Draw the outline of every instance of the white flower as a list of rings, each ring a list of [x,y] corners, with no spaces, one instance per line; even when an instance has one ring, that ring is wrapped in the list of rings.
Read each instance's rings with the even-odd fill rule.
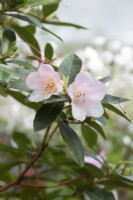
[[[87,116],[99,117],[103,115],[104,111],[103,106],[102,108],[101,100],[104,98],[105,94],[105,85],[101,82],[93,79],[89,72],[81,72],[76,76],[75,81],[75,82],[70,85],[68,89],[68,93],[71,99],[72,110],[72,114],[75,119],[82,121],[84,121]]]
[[[53,95],[58,95],[63,89],[63,85],[61,81],[59,73],[54,71],[53,67],[47,64],[41,64],[37,72],[34,72],[30,73],[26,79],[26,84],[29,89],[33,90],[33,91],[29,97],[29,101],[34,102],[38,102],[42,101],[46,99],[48,99]]]

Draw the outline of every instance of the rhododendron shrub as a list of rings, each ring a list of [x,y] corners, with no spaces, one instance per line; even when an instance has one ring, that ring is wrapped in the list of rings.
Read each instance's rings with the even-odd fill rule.
[[[5,98],[12,97],[22,105],[19,112],[23,110],[23,106],[28,107],[28,111],[24,118],[27,123],[29,114],[34,110],[33,126],[32,131],[23,127],[22,132],[14,127],[9,137],[5,130],[3,134],[8,136],[0,142],[0,199],[31,200],[29,199],[66,200],[116,200],[112,190],[117,190],[117,187],[133,189],[132,170],[131,163],[127,161],[115,163],[108,162],[107,154],[104,150],[104,145],[99,145],[99,143],[106,144],[109,133],[104,131],[104,127],[109,119],[113,121],[110,117],[109,111],[131,122],[122,110],[118,109],[114,104],[122,104],[129,99],[108,94],[108,88],[106,84],[111,78],[108,76],[98,79],[89,72],[82,69],[82,60],[74,53],[62,58],[60,65],[56,65],[56,57],[54,57],[54,49],[50,43],[46,43],[44,47],[44,53],[42,53],[35,33],[36,29],[51,34],[60,40],[63,40],[57,35],[45,27],[45,24],[64,26],[72,26],[79,29],[85,29],[84,27],[74,24],[58,21],[55,12],[60,4],[60,0],[45,1],[16,1],[0,1],[0,21],[2,25],[0,27],[0,94]],[[21,57],[21,53],[16,40],[17,35],[31,50],[30,55],[26,52],[25,58]],[[19,20],[24,22],[22,25]],[[38,63],[36,67],[34,63]],[[104,151],[104,154],[99,153]]]

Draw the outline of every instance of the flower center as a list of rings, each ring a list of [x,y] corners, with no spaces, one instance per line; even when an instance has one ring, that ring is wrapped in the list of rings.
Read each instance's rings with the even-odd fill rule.
[[[46,93],[53,93],[57,91],[58,90],[56,84],[55,80],[51,77],[49,77],[46,82],[45,89],[44,89]]]
[[[86,96],[85,92],[77,90],[74,92],[74,95],[76,103],[83,104],[86,102]]]

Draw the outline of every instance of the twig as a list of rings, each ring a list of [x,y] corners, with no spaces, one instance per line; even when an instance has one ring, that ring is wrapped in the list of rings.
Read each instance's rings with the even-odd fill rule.
[[[12,187],[17,185],[21,185],[21,181],[24,179],[25,175],[27,172],[36,162],[41,156],[43,152],[44,152],[47,147],[49,142],[56,131],[58,127],[59,126],[56,126],[49,136],[49,137],[46,143],[43,143],[40,149],[33,159],[32,159],[23,172],[14,180],[9,183],[8,183],[2,187],[0,188],[0,192],[6,191],[8,189]]]
[[[86,178],[90,176],[89,174],[84,174],[86,175],[82,175],[75,178],[60,182],[56,184],[51,186],[39,185],[31,184],[23,183],[19,184],[24,187],[33,188],[50,188],[62,186],[67,185],[79,180]]]

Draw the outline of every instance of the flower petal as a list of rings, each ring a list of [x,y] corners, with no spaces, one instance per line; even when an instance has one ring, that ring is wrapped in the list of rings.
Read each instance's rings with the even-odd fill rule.
[[[89,99],[97,101],[100,101],[104,98],[106,91],[105,85],[101,82],[99,81],[94,81],[89,85],[88,86],[86,90],[86,94],[87,93]]]
[[[56,85],[58,90],[58,94],[59,93],[63,91],[63,84],[60,82],[62,81],[56,83]]]
[[[92,83],[93,79],[90,73],[88,72],[81,72],[76,76],[75,81],[75,85],[78,86],[84,84],[88,84]]]
[[[86,106],[87,116],[100,117],[104,114],[104,110],[102,104],[99,102],[97,102],[89,100],[88,102],[88,106]]]
[[[84,121],[86,117],[86,113],[84,109],[77,104],[73,102],[72,103],[72,114],[75,119],[82,121]]]
[[[41,82],[41,78],[38,73],[39,72],[33,72],[29,74],[26,79],[26,84],[28,88],[33,89],[38,89],[36,88],[40,87],[42,80]]]
[[[41,64],[38,70],[39,75],[42,77],[43,76],[44,77],[45,76],[49,76],[50,75],[51,76],[53,74],[54,70],[52,66],[48,64]]]
[[[46,94],[44,95],[42,91],[43,90],[34,90],[30,95],[28,99],[29,101],[34,102],[38,102],[42,101],[46,99],[49,99],[51,96],[51,94]]]
[[[68,90],[67,89],[68,94],[73,102],[74,100],[74,91],[76,90],[75,83],[71,83],[73,84],[70,84]]]

